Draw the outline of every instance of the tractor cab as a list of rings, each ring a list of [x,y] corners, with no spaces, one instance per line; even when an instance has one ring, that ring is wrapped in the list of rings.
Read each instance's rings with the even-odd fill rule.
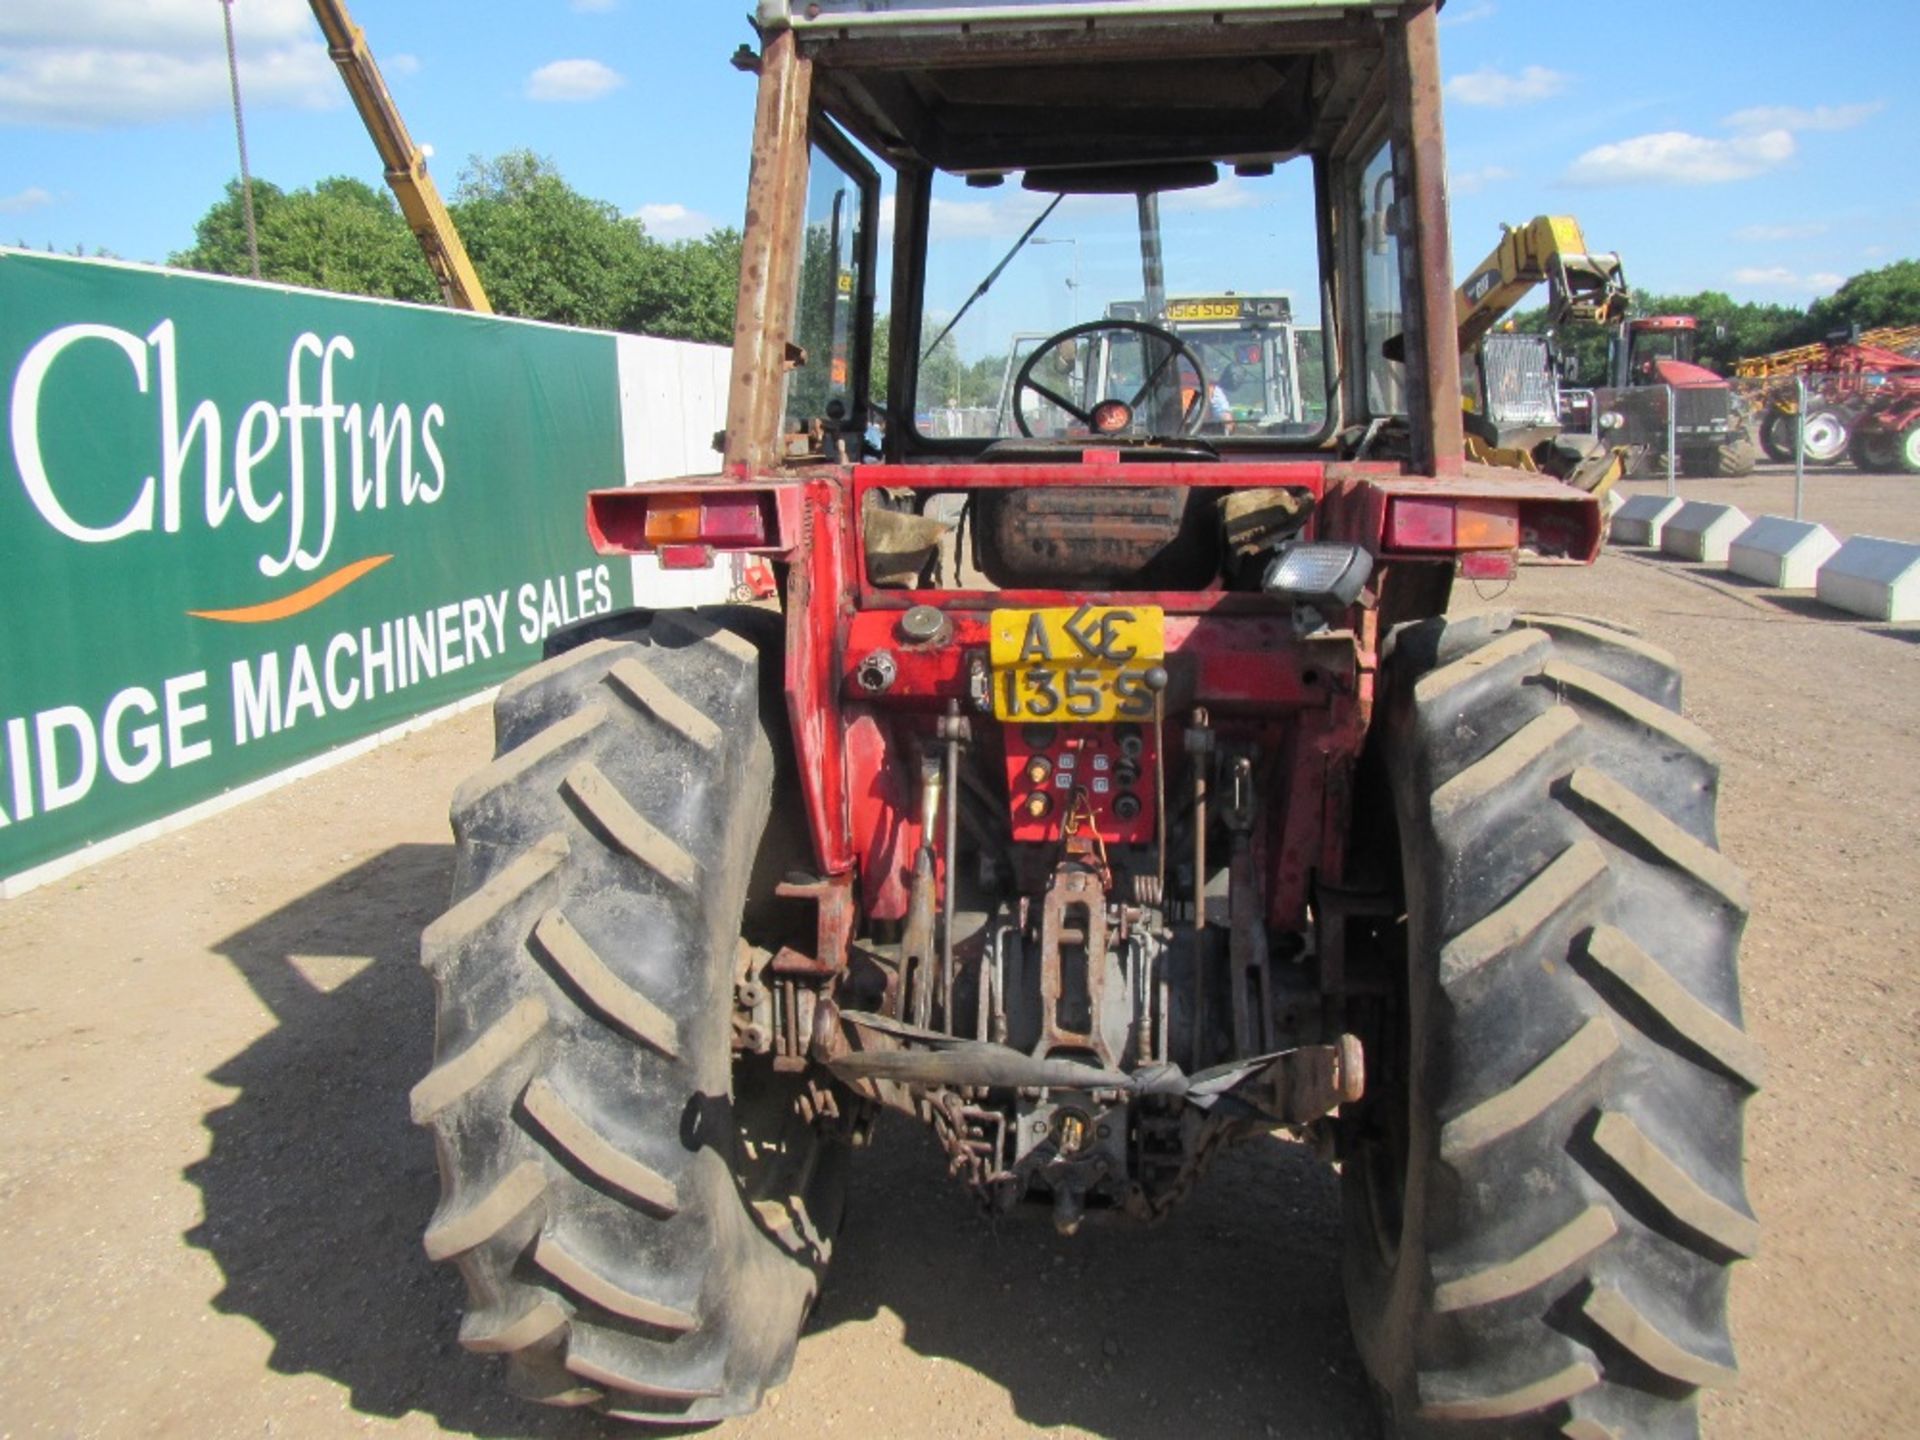
[[[1626,322],[1611,342],[1611,365],[1617,386],[1670,385],[1675,387],[1724,385],[1722,378],[1696,363],[1698,320],[1691,316],[1639,317]]]

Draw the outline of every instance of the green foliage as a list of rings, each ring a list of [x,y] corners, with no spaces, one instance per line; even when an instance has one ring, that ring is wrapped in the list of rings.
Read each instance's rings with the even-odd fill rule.
[[[614,205],[587,197],[569,187],[552,165],[526,151],[513,151],[490,162],[474,158],[463,174],[449,209],[496,312],[589,328],[620,329],[634,305],[646,270],[646,240],[640,222],[622,216]]]
[[[951,406],[959,408],[991,407],[997,403],[1007,367],[1007,357],[1003,354],[990,354],[972,362],[963,360],[953,336],[944,337],[921,363],[918,374],[918,394],[920,409],[931,409]]]
[[[1856,325],[1861,329],[1920,324],[1920,260],[1906,259],[1853,276],[1832,296],[1815,301],[1808,313],[1803,343],[1826,338],[1830,333]]]
[[[963,361],[954,338],[948,335],[918,369],[918,407],[922,412],[952,405],[959,408],[980,408],[996,406],[1007,369],[1007,356],[990,354],[972,362]],[[892,337],[890,316],[877,318],[872,348],[871,397],[874,404],[885,406],[888,392],[888,370]]]
[[[640,222],[571,188],[550,161],[516,150],[489,161],[474,158],[463,173],[448,210],[496,312],[565,324],[725,344],[731,342],[741,243],[740,232],[724,229],[699,240],[664,244],[649,238]],[[259,179],[253,185],[263,279],[342,292],[435,304],[440,292],[392,196],[355,179],[335,176],[291,193]],[[194,246],[168,258],[173,265],[228,275],[249,275],[241,185],[236,180],[196,226]]]
[[[438,299],[438,288],[391,195],[349,177],[333,177],[291,193],[262,180],[253,185],[262,280],[393,299],[427,302]],[[219,274],[250,275],[241,184],[235,180],[196,226],[194,247],[169,257],[169,264]]]
[[[743,238],[737,229],[723,228],[702,238],[667,245],[647,240],[649,262],[635,300],[619,328],[649,335],[731,345]]]

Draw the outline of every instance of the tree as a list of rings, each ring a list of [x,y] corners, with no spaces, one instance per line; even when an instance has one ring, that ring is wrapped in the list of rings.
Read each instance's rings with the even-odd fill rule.
[[[650,335],[720,344],[732,343],[742,241],[739,230],[720,229],[701,239],[665,245],[646,239],[641,284],[620,328]]]
[[[584,196],[567,184],[550,162],[522,149],[487,162],[475,156],[461,176],[451,213],[496,312],[570,325],[606,329],[622,328],[645,285],[647,241],[639,221],[622,216],[613,205]]]
[[[350,177],[332,177],[291,193],[258,180],[253,186],[262,280],[408,301],[429,302],[439,299],[439,290],[392,196]],[[194,247],[169,256],[169,264],[219,274],[249,276],[242,189],[236,180],[196,226]]]
[[[1830,334],[1856,325],[1861,329],[1920,324],[1920,260],[1906,259],[1853,276],[1834,295],[1815,301],[1806,318],[1802,334],[1802,344],[1824,339]]]

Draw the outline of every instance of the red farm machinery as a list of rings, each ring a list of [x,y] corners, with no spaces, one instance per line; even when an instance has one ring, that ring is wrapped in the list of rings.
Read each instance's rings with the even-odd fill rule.
[[[462,1344],[504,1359],[522,1394],[673,1426],[750,1411],[786,1373],[839,1231],[849,1159],[888,1109],[931,1127],[953,1176],[995,1211],[1049,1214],[1060,1232],[1167,1216],[1228,1144],[1304,1142],[1341,1172],[1351,1325],[1397,1435],[1693,1435],[1697,1391],[1734,1375],[1724,1309],[1730,1265],[1756,1242],[1742,1181],[1742,1111],[1760,1064],[1742,1030],[1735,962],[1748,891],[1716,846],[1714,750],[1681,713],[1672,657],[1600,618],[1446,611],[1455,579],[1510,579],[1521,551],[1587,563],[1601,543],[1597,500],[1552,479],[1465,462],[1434,3],[762,1],[750,57],[759,85],[730,401],[720,472],[591,494],[586,521],[600,550],[689,568],[750,558],[775,578],[768,603],[605,616],[552,638],[548,658],[500,692],[496,759],[457,792],[455,901],[422,942],[439,997],[435,1065],[412,1096],[438,1147],[443,1189],[425,1244],[468,1282]],[[1167,296],[1272,293],[1317,296],[1326,423],[1208,425],[1212,356],[1175,325]],[[1008,337],[1039,334],[994,434],[954,436],[936,422],[963,365],[1002,374]],[[1056,315],[1066,257],[1033,241],[1073,241],[1076,282],[1134,318]]]
[[[1861,469],[1873,471],[1900,469],[1920,475],[1920,325],[1835,334],[1825,342],[1779,351],[1742,361],[1737,368],[1740,378],[1766,382],[1761,402],[1760,443],[1772,459],[1787,462],[1794,458],[1796,444],[1803,447],[1806,460],[1831,465],[1851,459]],[[1801,417],[1803,395],[1805,416],[1803,432]]]

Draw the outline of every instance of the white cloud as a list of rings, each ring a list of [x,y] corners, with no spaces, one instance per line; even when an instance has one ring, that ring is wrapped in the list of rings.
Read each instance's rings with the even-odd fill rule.
[[[930,201],[930,234],[938,240],[1000,236],[1018,236],[1050,202],[1050,197],[1018,190],[990,200],[958,201],[935,197]]]
[[[1456,5],[1442,13],[1439,23],[1442,28],[1465,25],[1492,18],[1497,12],[1497,5],[1490,0],[1482,0],[1478,3],[1461,5],[1456,1]]]
[[[1845,277],[1829,272],[1815,272],[1803,275],[1783,266],[1747,267],[1734,271],[1730,278],[1733,284],[1750,288],[1799,294],[1809,294],[1837,289],[1844,281]]]
[[[0,124],[80,128],[153,123],[224,108],[230,103],[220,3],[208,0],[6,0],[0,7]],[[329,108],[342,102],[341,86],[306,5],[297,0],[251,0],[232,9],[244,100],[249,107]]]
[[[1576,158],[1565,176],[1570,183],[1597,187],[1639,184],[1693,185],[1714,184],[1751,178],[1776,168],[1793,158],[1798,148],[1792,134],[1783,129],[1716,140],[1679,131],[1653,133],[1595,147]]]
[[[1772,224],[1762,223],[1744,226],[1734,232],[1734,238],[1743,242],[1758,243],[1783,242],[1813,238],[1828,232],[1832,228],[1828,222],[1820,221]]]
[[[1466,106],[1500,108],[1536,103],[1557,96],[1566,90],[1570,78],[1564,74],[1538,65],[1529,65],[1516,75],[1505,73],[1491,66],[1454,77],[1445,84],[1446,97]]]
[[[633,214],[639,219],[650,237],[663,241],[675,241],[701,238],[716,228],[717,223],[712,217],[681,204],[668,202],[643,204]]]
[[[410,76],[419,72],[423,65],[418,56],[405,52],[401,52],[379,59],[378,63],[384,75]]]
[[[529,77],[525,94],[534,101],[568,102],[588,101],[602,97],[625,83],[624,77],[603,63],[589,59],[566,59],[551,62],[534,70]]]
[[[1451,174],[1449,178],[1449,190],[1455,195],[1474,195],[1483,192],[1489,185],[1514,179],[1514,172],[1502,166],[1491,165]]]
[[[18,214],[53,203],[54,196],[43,187],[34,186],[10,195],[0,196],[0,214]]]
[[[0,45],[100,45],[108,34],[119,47],[172,49],[209,34],[224,46],[220,0],[10,0],[0,8]],[[245,0],[232,8],[237,40],[276,43],[318,36],[308,5],[299,0]]]
[[[1726,117],[1723,123],[1729,129],[1750,134],[1775,130],[1832,132],[1855,128],[1885,108],[1885,102],[1874,101],[1833,106],[1821,105],[1810,108],[1787,106],[1763,106],[1744,109]]]
[[[1257,203],[1260,196],[1237,175],[1229,171],[1222,178],[1210,185],[1164,193],[1160,202],[1163,213],[1213,212],[1240,209]]]
[[[578,13],[605,13],[614,10],[617,6],[617,0],[570,0],[569,8]]]

